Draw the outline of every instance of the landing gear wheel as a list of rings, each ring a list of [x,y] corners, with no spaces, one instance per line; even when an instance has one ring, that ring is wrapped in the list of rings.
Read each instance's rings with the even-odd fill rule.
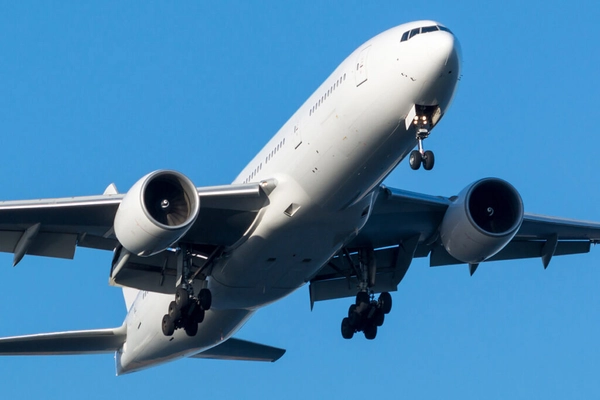
[[[379,307],[383,313],[383,314],[387,314],[390,313],[392,306],[392,298],[389,292],[382,292],[379,297],[378,302],[379,303]]]
[[[175,330],[175,326],[174,321],[168,316],[170,315],[164,315],[162,321],[162,330],[164,335],[167,336],[172,336]]]
[[[342,337],[345,339],[350,339],[353,337],[354,333],[354,328],[351,326],[349,318],[345,318],[342,320],[341,329]]]
[[[373,323],[378,327],[380,327],[383,325],[385,317],[385,315],[381,309],[378,309],[375,313],[372,318]]]
[[[173,301],[169,304],[168,311],[168,315],[173,322],[175,322],[181,318],[181,309],[180,309],[175,301]]]
[[[198,331],[199,325],[192,319],[190,319],[186,324],[184,328],[185,331],[188,336],[192,337],[196,335]]]
[[[357,308],[356,304],[353,304],[349,307],[348,316],[350,319],[352,315],[356,314],[356,308]]]
[[[197,324],[202,323],[205,317],[205,311],[198,306],[197,305],[191,317],[191,320],[196,322]]]
[[[367,340],[374,340],[377,334],[377,326],[375,325],[368,325],[364,330],[364,335]]]
[[[352,327],[356,327],[358,324],[360,320],[360,314],[356,311],[357,305],[353,304],[352,304],[349,309],[348,314],[348,318],[349,322]]]
[[[409,158],[409,162],[411,169],[416,170],[420,168],[422,161],[423,158],[421,154],[418,150],[413,150],[410,154]]]
[[[180,310],[185,308],[189,303],[190,298],[188,292],[183,287],[179,287],[176,291],[175,296],[175,301]]]
[[[428,150],[424,152],[423,159],[423,166],[425,170],[430,170],[433,168],[435,161],[434,154],[432,151]]]
[[[212,295],[209,289],[205,288],[201,289],[198,295],[199,304],[202,309],[203,310],[207,311],[211,308],[212,300]]]
[[[364,291],[360,291],[362,292],[358,292],[356,296],[356,303],[354,303],[358,306],[362,303],[370,304],[370,298],[369,293],[368,293]]]

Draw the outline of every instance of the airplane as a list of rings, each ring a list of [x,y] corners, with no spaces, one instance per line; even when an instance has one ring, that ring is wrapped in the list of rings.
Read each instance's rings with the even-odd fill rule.
[[[180,171],[156,170],[139,179],[126,193],[119,193],[113,183],[98,196],[0,202],[0,251],[14,254],[13,265],[18,265],[25,255],[73,259],[77,247],[113,251],[108,284],[122,288],[127,311],[123,325],[114,328],[50,333],[0,338],[0,355],[49,355],[115,353],[117,376],[182,358],[277,361],[286,350],[234,337],[253,313],[308,284],[311,303],[349,297],[352,302],[341,320],[341,336],[346,340],[361,332],[368,341],[374,339],[392,308],[392,296],[414,259],[428,257],[432,266],[466,264],[472,276],[482,262],[539,257],[546,268],[554,256],[589,252],[591,245],[600,242],[600,223],[581,221],[526,213],[519,193],[510,183],[498,178],[482,178],[450,197],[434,196],[385,187],[383,181],[407,156],[409,168],[431,170],[435,163],[434,153],[424,148],[424,142],[448,110],[461,77],[461,53],[459,41],[449,28],[436,21],[422,20],[399,25],[371,38],[349,55],[301,106],[228,186],[197,187]]]

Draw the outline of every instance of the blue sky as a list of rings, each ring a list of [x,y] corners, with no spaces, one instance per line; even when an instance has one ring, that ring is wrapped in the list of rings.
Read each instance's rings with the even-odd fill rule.
[[[182,1],[175,5],[146,2],[6,2],[0,6],[0,130],[2,149],[0,199],[20,199],[98,194],[112,181],[123,192],[148,171],[169,167],[187,174],[199,186],[228,183],[342,60],[361,43],[387,28],[416,19],[435,19],[452,28],[463,46],[463,76],[453,106],[425,144],[437,154],[435,170],[413,172],[404,161],[386,181],[387,186],[450,196],[480,177],[497,176],[510,181],[522,194],[526,211],[599,221],[598,95],[600,91],[598,3],[563,1],[438,1],[418,2],[345,0],[328,2],[222,2]],[[286,348],[288,353],[275,364],[185,360],[115,379],[113,356],[0,358],[1,394],[10,399],[49,398],[165,397],[179,388],[181,395],[203,398],[398,398],[593,398],[599,395],[600,250],[590,254],[554,259],[545,272],[539,260],[483,264],[471,278],[465,266],[429,268],[426,259],[416,259],[393,297],[394,309],[374,341],[341,339],[339,326],[349,304],[349,299],[317,304],[310,313],[307,287],[258,313],[237,336]],[[125,314],[121,291],[107,285],[111,254],[79,248],[74,261],[26,257],[17,268],[10,268],[12,255],[0,255],[0,336],[64,330],[119,326]]]

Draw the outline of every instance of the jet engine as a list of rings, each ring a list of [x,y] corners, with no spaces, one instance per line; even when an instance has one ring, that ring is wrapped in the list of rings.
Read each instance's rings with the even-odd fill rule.
[[[146,175],[133,185],[123,199],[117,211],[114,222],[114,229],[117,239],[126,250],[138,256],[148,256],[161,252],[184,236],[198,217],[200,202],[197,190],[191,181],[185,176],[179,172],[166,170],[159,170]]]
[[[506,181],[495,178],[487,178],[478,181],[468,186],[456,197],[448,208],[443,219],[440,229],[441,240],[447,252],[453,257],[463,262],[475,264],[481,262],[502,250],[513,238],[522,224],[524,211],[522,200],[520,195],[514,187]]]

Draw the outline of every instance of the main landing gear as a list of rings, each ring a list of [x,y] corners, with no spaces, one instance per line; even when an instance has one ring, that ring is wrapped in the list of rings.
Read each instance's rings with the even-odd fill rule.
[[[191,268],[192,263],[190,254],[186,249],[181,249],[178,255],[178,264],[177,268],[178,278],[178,286],[175,293],[175,299],[169,304],[167,314],[164,315],[162,321],[162,331],[165,336],[172,336],[175,330],[183,328],[188,336],[195,336],[198,331],[198,325],[204,320],[205,312],[210,309],[212,302],[212,296],[210,290],[206,288],[201,288],[196,297],[194,291],[192,284],[193,279],[190,278]]]
[[[410,167],[414,170],[418,170],[422,164],[425,170],[430,170],[434,167],[435,160],[433,152],[429,150],[425,151],[423,147],[423,142],[429,135],[431,126],[430,119],[425,115],[418,115],[414,117],[413,124],[416,129],[416,138],[418,142],[418,150],[414,150],[410,153],[409,160]]]
[[[364,248],[358,250],[358,264],[354,263],[348,251],[344,250],[345,260],[346,258],[355,272],[358,283],[358,287],[359,291],[356,296],[355,303],[350,306],[348,312],[348,316],[343,319],[341,325],[341,332],[344,339],[351,339],[356,332],[363,332],[366,339],[373,340],[377,334],[377,328],[382,326],[386,315],[391,311],[392,305],[392,300],[391,295],[387,292],[382,292],[376,301],[374,297],[373,290],[375,286],[376,269],[376,260],[373,248]]]
[[[195,336],[198,331],[198,325],[204,320],[205,312],[210,309],[212,298],[210,290],[205,288],[200,290],[197,297],[194,297],[193,291],[189,292],[191,285],[187,289],[181,286],[176,289],[175,300],[169,304],[168,311],[163,317],[162,322],[162,331],[165,336],[172,336],[176,329],[183,328],[188,336]]]
[[[374,340],[377,334],[377,328],[383,325],[385,316],[391,311],[392,303],[391,295],[387,292],[380,293],[378,300],[374,300],[374,296],[365,291],[361,291],[356,296],[355,304],[351,305],[348,311],[348,316],[342,320],[341,331],[343,338],[350,339],[354,336],[354,333],[362,331],[367,340]]]

